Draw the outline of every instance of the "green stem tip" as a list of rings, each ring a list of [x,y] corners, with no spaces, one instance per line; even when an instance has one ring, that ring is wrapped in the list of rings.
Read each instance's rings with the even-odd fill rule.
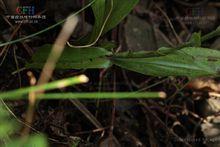
[[[88,77],[84,76],[86,75],[81,75],[79,76],[73,77],[64,79],[51,82],[46,84],[33,86],[25,88],[22,88],[6,92],[4,92],[0,93],[0,98],[5,99],[12,99],[20,97],[27,94],[31,92],[35,92],[42,91],[51,90],[59,88],[63,88],[68,86],[83,83],[85,83],[89,81]]]

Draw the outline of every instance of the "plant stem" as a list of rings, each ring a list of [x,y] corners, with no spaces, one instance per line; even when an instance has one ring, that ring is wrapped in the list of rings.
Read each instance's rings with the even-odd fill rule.
[[[201,41],[203,42],[213,38],[220,35],[220,26],[218,26],[217,29],[203,36],[202,35]]]
[[[83,93],[57,93],[45,94],[41,94],[37,96],[40,99],[111,99],[109,98],[116,99],[124,99],[141,98],[165,98],[166,96],[167,95],[163,92],[89,92],[85,93],[85,92]]]
[[[74,77],[61,80],[56,81],[46,84],[35,86],[33,86],[25,88],[18,89],[7,92],[0,93],[0,98],[3,99],[12,100],[20,97],[21,96],[25,95],[31,92],[36,92],[44,90],[50,90],[58,88],[62,88],[66,87],[70,85],[76,85],[74,84],[84,83],[88,81],[88,79],[85,75],[81,75],[81,76]]]

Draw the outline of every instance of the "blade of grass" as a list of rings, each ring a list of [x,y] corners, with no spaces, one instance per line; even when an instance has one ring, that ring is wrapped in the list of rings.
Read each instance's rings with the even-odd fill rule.
[[[8,92],[4,92],[0,93],[0,98],[5,99],[9,99],[14,100],[12,99],[17,98],[21,96],[22,96],[31,92],[35,92],[43,90],[50,90],[60,88],[66,87],[70,85],[76,85],[74,84],[84,83],[88,81],[88,78],[84,75],[80,75],[80,76],[68,78],[66,79],[56,81],[46,84],[24,88],[19,89],[10,91]]]
[[[55,24],[44,29],[38,32],[32,34],[25,37],[10,41],[5,42],[0,44],[0,47],[7,45],[13,44],[18,42],[23,41],[36,36],[41,34],[60,25],[64,23],[65,22],[67,18],[65,19],[64,19]],[[92,1],[85,6],[83,8],[72,14],[69,16],[71,17],[75,16],[83,11],[92,5],[95,1],[96,0],[94,0]]]
[[[37,97],[40,99],[111,99],[109,98],[116,99],[124,99],[141,98],[165,98],[166,96],[167,95],[163,92],[86,92],[82,93],[59,93],[43,94],[39,94]]]

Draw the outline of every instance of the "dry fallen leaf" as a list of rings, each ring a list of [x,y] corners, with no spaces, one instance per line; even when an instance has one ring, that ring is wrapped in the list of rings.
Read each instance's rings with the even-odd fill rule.
[[[187,88],[197,90],[211,91],[220,92],[220,83],[217,83],[214,79],[210,78],[197,78],[191,81],[190,82],[187,86]]]

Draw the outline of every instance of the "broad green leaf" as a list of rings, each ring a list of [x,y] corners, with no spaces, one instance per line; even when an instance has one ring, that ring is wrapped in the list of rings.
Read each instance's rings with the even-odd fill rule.
[[[89,60],[79,61],[81,62],[69,61],[67,62],[66,60],[62,60],[62,57],[56,65],[56,69],[83,69],[100,68],[107,68],[111,66],[111,64],[109,60],[105,58],[98,58]],[[37,62],[30,63],[25,66],[28,68],[34,68],[38,69],[42,68],[45,63],[46,62],[41,62],[35,61]]]
[[[110,66],[110,62],[105,56],[111,55],[112,53],[103,48],[96,47],[84,48],[74,48],[66,47],[58,62],[56,66],[56,68],[61,69],[70,69],[99,68],[106,68]],[[31,68],[42,68],[44,65],[47,59],[52,47],[52,45],[45,45],[38,49],[38,51],[33,55],[32,60],[32,62],[26,64],[26,67]]]
[[[112,62],[117,65],[124,68],[147,75],[156,76],[180,76],[197,77],[204,76],[217,75],[219,71],[220,67],[220,52],[216,50],[213,50],[204,48],[192,47],[188,47],[163,56],[146,58],[146,57],[141,58],[121,57],[116,57],[112,59]]]

